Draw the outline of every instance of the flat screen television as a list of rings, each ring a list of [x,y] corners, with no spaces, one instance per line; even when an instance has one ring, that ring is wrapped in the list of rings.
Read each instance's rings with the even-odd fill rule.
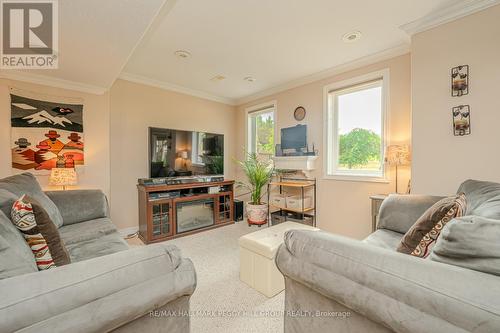
[[[301,151],[303,149],[307,148],[307,125],[297,125],[297,126],[286,128],[281,129],[281,149],[285,150],[292,149],[297,151]]]
[[[171,129],[165,129],[149,127],[149,178],[185,176],[200,175],[224,175],[224,135],[220,134],[202,132]]]

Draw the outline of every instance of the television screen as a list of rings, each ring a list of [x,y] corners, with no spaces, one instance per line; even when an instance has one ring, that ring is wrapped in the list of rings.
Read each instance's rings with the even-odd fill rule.
[[[281,129],[281,149],[285,150],[288,149],[294,149],[298,151],[302,149],[307,147],[307,125],[297,125],[297,126],[286,128]]]
[[[224,136],[220,134],[193,131],[153,128],[149,127],[149,150],[150,178],[201,175],[224,175]]]

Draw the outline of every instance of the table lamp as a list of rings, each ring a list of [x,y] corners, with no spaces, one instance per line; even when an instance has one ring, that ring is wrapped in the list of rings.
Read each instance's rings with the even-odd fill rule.
[[[188,152],[186,151],[182,151],[179,153],[179,157],[183,160],[184,165],[183,163],[183,167],[186,171],[187,169],[187,165],[186,161],[188,158]]]
[[[385,160],[388,165],[394,165],[396,173],[395,174],[395,184],[396,182],[395,192],[398,193],[398,166],[405,166],[410,164],[411,160],[411,156],[410,149],[409,145],[389,145],[386,149]]]
[[[62,186],[64,191],[65,189],[66,191],[66,186],[71,185],[76,185],[77,183],[77,174],[74,168],[53,168],[52,167],[51,172],[49,179],[49,184],[51,185]]]

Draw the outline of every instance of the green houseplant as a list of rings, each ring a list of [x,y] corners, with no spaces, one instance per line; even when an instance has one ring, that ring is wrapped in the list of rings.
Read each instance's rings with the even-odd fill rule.
[[[246,205],[247,219],[249,224],[261,225],[266,223],[267,219],[267,204],[262,202],[263,188],[268,184],[272,177],[274,172],[273,162],[270,160],[264,160],[259,158],[256,153],[246,153],[246,159],[242,161],[237,161],[247,178],[248,183],[239,182],[240,185],[247,188],[250,192],[251,200]]]

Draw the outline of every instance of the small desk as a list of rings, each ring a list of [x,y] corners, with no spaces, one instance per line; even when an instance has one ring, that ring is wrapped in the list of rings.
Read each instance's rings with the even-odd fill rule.
[[[389,195],[383,194],[377,194],[379,195],[374,195],[370,196],[371,202],[371,206],[372,226],[372,232],[376,231],[378,218],[380,207],[382,203],[388,196]]]

